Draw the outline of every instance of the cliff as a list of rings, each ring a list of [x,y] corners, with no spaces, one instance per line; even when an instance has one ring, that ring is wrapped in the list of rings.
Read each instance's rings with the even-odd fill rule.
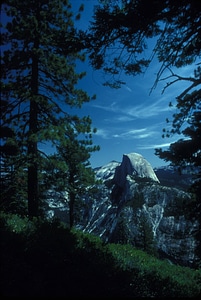
[[[97,187],[98,191],[93,197],[86,194],[83,198],[83,204],[76,227],[86,232],[92,233],[99,236],[106,242],[123,243],[128,243],[145,250],[149,252],[154,251],[174,262],[184,265],[191,266],[195,264],[198,258],[195,253],[197,242],[195,238],[195,234],[198,229],[198,221],[190,215],[188,208],[192,201],[192,195],[180,189],[170,187],[161,185],[151,165],[140,155],[136,153],[124,154],[121,163],[115,162],[110,162],[109,164],[95,170],[97,178],[102,180],[102,184]]]

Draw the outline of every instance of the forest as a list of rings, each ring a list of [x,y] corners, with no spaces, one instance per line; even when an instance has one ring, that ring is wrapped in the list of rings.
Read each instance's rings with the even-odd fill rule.
[[[72,113],[74,107],[82,110],[83,104],[96,100],[96,95],[88,95],[87,91],[77,88],[77,83],[84,78],[87,72],[76,72],[77,62],[84,62],[87,58],[94,70],[103,70],[106,80],[104,85],[116,90],[125,84],[121,78],[122,73],[133,77],[144,72],[156,55],[159,67],[153,89],[162,81],[166,82],[164,91],[178,82],[187,82],[188,86],[176,98],[176,112],[161,133],[166,138],[180,134],[180,139],[170,145],[168,150],[155,149],[156,155],[181,171],[188,169],[195,176],[189,190],[193,195],[193,204],[190,208],[190,215],[201,223],[201,200],[201,64],[201,3],[195,0],[173,1],[146,0],[126,1],[100,0],[94,8],[93,20],[85,31],[75,27],[76,20],[81,19],[85,1],[80,6],[78,13],[74,15],[69,0],[36,1],[4,0],[1,5],[1,11],[5,18],[1,23],[1,142],[0,146],[1,164],[1,211],[0,215],[1,231],[1,295],[5,297],[13,296],[90,297],[153,297],[198,297],[201,292],[201,277],[200,262],[193,268],[171,264],[166,260],[162,260],[156,255],[126,244],[105,243],[98,237],[80,230],[76,228],[76,217],[79,212],[79,205],[88,194],[92,199],[100,184],[90,163],[91,154],[102,149],[92,141],[97,129],[93,127],[92,116],[79,116]],[[48,191],[54,186],[54,190],[68,193],[69,220],[67,225],[57,218],[47,219],[45,204]],[[194,74],[187,77],[180,75],[180,68],[188,65],[194,66]],[[147,41],[153,38],[156,42],[152,55],[148,60],[146,55]],[[50,144],[55,150],[55,154],[48,154],[40,150],[40,144]],[[198,236],[198,254],[200,250],[200,226]],[[170,75],[164,78],[167,69]]]

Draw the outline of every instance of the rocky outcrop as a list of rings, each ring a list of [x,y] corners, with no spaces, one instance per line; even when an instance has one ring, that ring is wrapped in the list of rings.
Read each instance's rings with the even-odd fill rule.
[[[138,182],[127,175],[126,187],[119,198],[118,202],[114,202],[113,193],[108,192],[107,197],[100,197],[92,203],[89,204],[85,213],[85,221],[80,228],[87,232],[100,236],[105,242],[124,243],[129,243],[145,250],[149,250],[154,247],[162,256],[167,258],[174,262],[184,265],[192,266],[197,260],[195,253],[195,249],[197,244],[195,237],[195,233],[198,227],[198,222],[194,219],[188,218],[188,205],[191,201],[191,195],[177,189],[173,189],[169,187],[164,187],[156,183],[144,182]]]
[[[98,179],[102,179],[102,185],[98,185],[96,194],[92,196],[84,195],[82,200],[83,204],[76,227],[86,232],[92,233],[99,236],[106,242],[123,243],[128,243],[148,251],[157,251],[162,257],[166,257],[171,261],[184,265],[191,266],[195,264],[198,258],[195,253],[197,242],[195,238],[195,234],[198,229],[198,221],[190,216],[188,208],[192,201],[192,195],[180,189],[165,186],[161,185],[154,171],[149,163],[140,155],[136,153],[132,153],[124,155],[121,163],[113,161],[106,165],[95,170]]]
[[[99,168],[95,168],[96,178],[100,180],[100,179],[105,182],[110,181],[108,180],[113,180],[115,172],[117,168],[120,164],[119,162],[113,161],[111,162],[106,165]]]
[[[164,186],[161,185],[150,164],[140,155],[135,153],[124,155],[121,164],[111,163],[107,166],[104,166],[107,176],[104,176],[103,170],[99,169],[98,174],[99,180],[101,172],[105,183],[100,189],[104,194],[103,198],[101,195],[87,206],[84,223],[78,226],[83,230],[98,235],[104,240],[108,242],[123,243],[128,243],[146,250],[151,250],[145,248],[155,248],[162,256],[167,258],[174,262],[190,266],[194,264],[197,260],[195,253],[195,249],[197,245],[195,234],[198,228],[198,221],[189,217],[188,208],[192,200],[190,194],[178,189]],[[110,182],[109,189],[107,183]]]
[[[159,181],[152,167],[143,157],[143,156],[137,153],[131,153],[129,154],[125,154],[123,155],[123,159],[121,165],[116,168],[114,178],[114,182],[119,186],[124,187],[124,186],[126,182],[126,177],[127,175],[131,175],[136,178],[140,177],[141,178],[145,178],[150,179],[154,181],[159,182]]]

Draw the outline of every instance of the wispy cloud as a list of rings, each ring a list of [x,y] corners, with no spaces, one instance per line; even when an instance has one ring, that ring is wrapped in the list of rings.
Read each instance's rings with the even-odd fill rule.
[[[163,112],[170,112],[171,110],[167,102],[167,100],[165,101],[163,96],[163,98],[155,102],[150,104],[145,101],[143,104],[137,105],[124,106],[120,106],[115,102],[107,106],[103,105],[93,105],[94,107],[113,113],[118,113],[121,115],[118,117],[114,117],[114,120],[118,120],[123,122],[126,121],[132,120],[137,118],[141,119],[153,117],[160,115]]]
[[[108,139],[109,138],[109,134],[108,130],[102,129],[97,129],[97,132],[94,134],[97,136],[99,136],[103,138],[104,139]]]
[[[126,129],[125,128],[123,132],[118,129],[114,129],[112,126],[110,129],[106,128],[108,129],[101,128],[103,129],[98,129],[95,135],[100,137],[104,139],[109,139],[116,138],[124,140],[135,139],[142,139],[149,138],[156,135],[158,132],[155,131],[150,128],[130,129],[132,130]]]
[[[155,131],[148,130],[147,128],[143,128],[139,129],[135,129],[126,131],[122,133],[114,134],[111,136],[115,138],[128,139],[142,139],[150,137],[154,135],[155,135]]]
[[[128,122],[133,120],[134,118],[129,116],[123,115],[118,116],[117,118],[113,119],[118,122]]]
[[[145,150],[151,149],[162,148],[169,147],[172,142],[167,143],[155,144],[150,145],[138,146],[138,149]]]
[[[142,118],[147,118],[159,115],[160,114],[163,112],[167,112],[170,111],[170,107],[165,103],[162,101],[160,100],[152,104],[148,105],[147,105],[146,101],[143,105],[133,106],[127,107],[123,112],[130,116],[137,118],[144,119]]]
[[[113,102],[113,103],[107,106],[104,105],[94,104],[93,107],[107,111],[112,112],[119,112],[120,110],[121,109],[117,106],[116,102]]]
[[[127,91],[132,92],[132,89],[126,85],[127,86],[123,86]]]

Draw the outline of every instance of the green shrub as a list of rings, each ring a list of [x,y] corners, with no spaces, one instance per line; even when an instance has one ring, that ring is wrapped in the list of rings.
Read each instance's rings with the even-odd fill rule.
[[[26,218],[21,218],[17,215],[5,214],[0,214],[1,230],[1,272],[2,284],[1,291],[4,296],[55,296],[92,297],[96,298],[101,297],[129,297],[133,298],[138,297],[194,297],[199,295],[201,290],[201,270],[196,270],[170,264],[133,247],[131,245],[109,244],[104,244],[99,237],[74,229],[70,230],[57,220],[48,221],[44,219],[35,219],[31,221]]]
[[[173,265],[166,261],[160,260],[140,250],[135,249],[130,245],[122,245],[110,244],[106,247],[108,247],[116,260],[116,264],[122,269],[126,271],[130,270],[130,285],[135,287],[135,286],[138,281],[143,291],[144,296],[171,297],[190,297],[199,295],[201,291],[201,270],[196,270],[181,266]]]

